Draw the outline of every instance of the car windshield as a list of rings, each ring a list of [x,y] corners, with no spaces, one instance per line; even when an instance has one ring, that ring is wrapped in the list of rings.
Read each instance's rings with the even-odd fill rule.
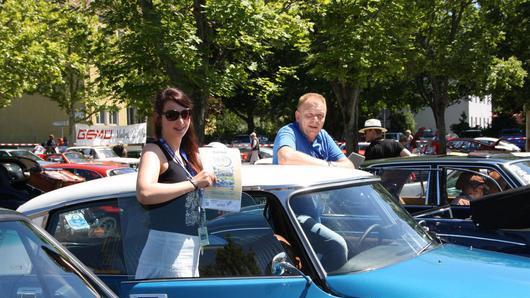
[[[344,274],[387,266],[418,255],[430,247],[434,247],[436,243],[399,204],[395,203],[390,195],[380,183],[331,189],[299,194],[292,197],[289,202],[306,236],[322,265],[329,275]]]
[[[42,161],[44,160],[35,155],[28,151],[24,150],[15,150],[17,151],[13,151],[9,152],[14,156],[19,157],[25,157],[37,162],[38,161]]]
[[[101,149],[97,149],[98,154],[99,158],[109,158],[120,157],[110,148],[99,148]]]
[[[4,256],[0,265],[0,287],[3,297],[99,297],[96,287],[87,281],[87,276],[79,271],[73,264],[69,258],[43,237],[37,236],[39,232],[26,223],[18,221],[0,222],[0,255]]]
[[[525,161],[521,161],[513,163],[508,166],[511,172],[515,174],[515,175],[523,184],[524,185],[529,185],[530,183],[530,161],[526,160]]]
[[[65,152],[64,155],[70,162],[78,163],[79,162],[88,162],[89,160],[82,154],[78,152]]]

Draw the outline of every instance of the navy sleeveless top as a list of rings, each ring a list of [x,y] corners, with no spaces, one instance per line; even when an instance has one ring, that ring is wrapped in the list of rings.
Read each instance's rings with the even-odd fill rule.
[[[199,196],[194,192],[190,192],[164,203],[154,205],[144,206],[148,211],[150,219],[150,228],[155,230],[162,231],[172,232],[190,235],[197,235],[197,230],[199,223],[200,216],[199,211]],[[158,183],[171,183],[180,182],[188,180],[185,169],[172,159],[172,158],[159,142],[155,143],[161,148],[168,162],[168,169],[158,177]]]

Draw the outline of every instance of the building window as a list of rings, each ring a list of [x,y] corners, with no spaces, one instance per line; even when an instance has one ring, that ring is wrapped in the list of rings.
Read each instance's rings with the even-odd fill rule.
[[[112,124],[117,125],[119,120],[118,113],[119,112],[115,111],[113,112],[109,112],[109,124]]]
[[[137,110],[138,109],[129,107],[128,109],[127,107],[127,123],[128,125],[132,124],[136,124],[140,122],[138,118],[138,115]]]
[[[101,111],[96,114],[96,124],[104,124],[105,122],[105,112],[103,111]]]

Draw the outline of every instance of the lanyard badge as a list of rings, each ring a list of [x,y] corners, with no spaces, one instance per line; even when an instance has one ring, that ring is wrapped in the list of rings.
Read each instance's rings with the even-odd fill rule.
[[[204,209],[200,207],[202,203],[203,197],[203,192],[200,188],[190,195],[194,196],[199,202],[199,212],[200,216],[198,232],[198,236],[200,241],[201,253],[202,255],[203,251],[203,247],[209,245],[208,231],[206,225],[206,213]],[[193,178],[192,174],[184,164],[176,157],[174,152],[166,141],[162,138],[159,140],[164,149],[172,158],[174,162],[175,162],[185,170],[188,180]],[[186,154],[183,151],[181,154],[183,159],[188,162]],[[190,170],[193,171],[193,169]]]

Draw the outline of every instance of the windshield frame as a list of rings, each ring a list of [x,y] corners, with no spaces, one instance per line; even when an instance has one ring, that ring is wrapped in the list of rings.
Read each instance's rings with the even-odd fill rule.
[[[304,195],[315,193],[319,193],[333,190],[360,187],[368,185],[375,187],[377,183],[384,191],[388,192],[381,183],[380,178],[376,177],[373,178],[360,180],[355,182],[350,181],[333,183],[309,187],[297,190],[290,193],[285,203],[285,206],[289,219],[293,225],[301,244],[302,244],[319,276],[323,280],[327,279],[328,273],[319,260],[311,242],[308,238],[297,218],[297,216],[291,206],[291,199]],[[425,252],[428,248],[432,249],[440,244],[438,239],[424,230],[410,214],[405,210],[403,206],[392,200],[392,196],[389,192],[386,199],[382,197],[380,199],[386,202],[391,202],[402,209],[402,214],[409,217],[409,222],[415,222],[416,228],[409,226],[416,231],[421,230],[426,237],[423,237],[428,244],[420,250],[419,254]],[[345,273],[333,274],[331,275],[343,275],[375,269],[373,268],[366,268],[366,270]],[[388,212],[388,210],[382,207],[377,212]],[[383,202],[376,202],[377,206]],[[399,215],[395,214],[396,217],[403,218]],[[386,206],[391,209],[395,209],[391,206]],[[385,267],[391,265],[390,263],[382,267]],[[402,261],[401,259],[396,262]],[[376,190],[373,191],[378,193]]]

